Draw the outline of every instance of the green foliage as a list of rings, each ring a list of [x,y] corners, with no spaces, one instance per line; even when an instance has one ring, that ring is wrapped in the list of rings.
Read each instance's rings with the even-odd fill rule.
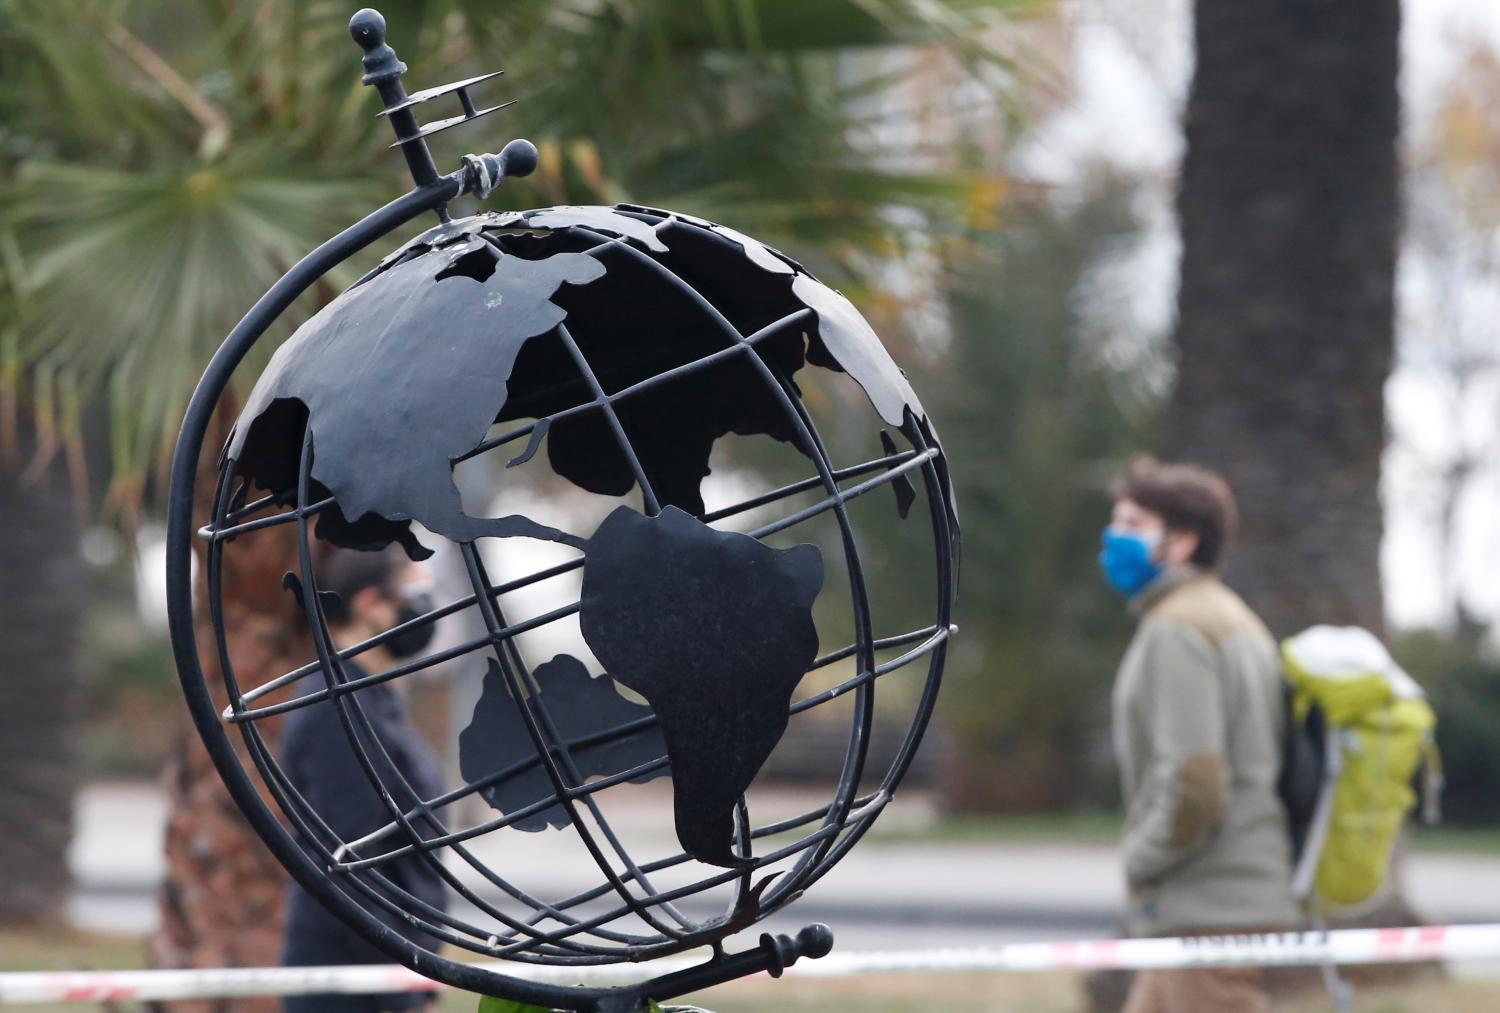
[[[1500,654],[1496,653],[1489,628],[1463,619],[1453,632],[1427,631],[1408,632],[1393,639],[1392,651],[1403,666],[1426,690],[1437,716],[1436,738],[1442,756],[1445,781],[1442,802],[1444,823],[1465,825],[1500,824],[1500,798],[1494,787],[1500,780],[1500,753],[1494,746],[1500,739]]]
[[[1001,232],[989,238],[949,295],[953,341],[937,362],[914,378],[935,409],[958,487],[965,555],[954,645],[940,709],[956,739],[944,784],[960,807],[1031,809],[1112,798],[1113,779],[1099,747],[1107,726],[1109,686],[1131,624],[1122,603],[1104,584],[1097,570],[1098,535],[1107,520],[1107,479],[1130,453],[1149,444],[1157,404],[1132,394],[1131,379],[1111,367],[1079,317],[1079,293],[1102,252],[1138,228],[1129,211],[1129,191],[1106,189],[1073,207],[1033,206],[1013,209]],[[885,587],[898,586],[901,560],[893,558]]]
[[[140,561],[122,559],[108,569],[95,568],[90,573],[88,606],[83,610],[78,666],[84,685],[79,713],[78,757],[84,778],[152,778],[158,774],[173,740],[161,734],[161,716],[175,713],[181,705],[181,693],[173,673],[172,655],[166,631],[143,623],[136,604],[132,570]]]
[[[0,239],[8,255],[0,263],[0,360],[10,402],[29,394],[43,446],[85,438],[84,418],[103,400],[119,505],[134,505],[146,472],[169,445],[193,382],[223,335],[267,286],[307,251],[377,202],[384,193],[362,153],[379,137],[359,106],[359,84],[330,59],[302,57],[330,51],[344,34],[343,19],[324,4],[289,10],[285,19],[252,17],[249,10],[215,16],[218,5],[202,2],[173,10],[174,33],[157,17],[139,25],[139,13],[117,3],[58,4],[25,2],[7,6],[5,49],[10,82],[2,115],[13,160],[0,177]],[[155,48],[147,42],[154,30],[176,44]],[[333,282],[353,280],[348,270]]]

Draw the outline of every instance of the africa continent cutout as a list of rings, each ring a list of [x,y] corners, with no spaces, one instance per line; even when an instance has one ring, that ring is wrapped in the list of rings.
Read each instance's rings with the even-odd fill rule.
[[[537,688],[532,706],[545,713],[562,740],[569,744],[568,757],[580,778],[615,775],[662,757],[667,750],[650,708],[628,700],[618,692],[609,676],[592,677],[582,662],[568,655],[559,655],[535,668],[532,675]],[[495,777],[496,781],[479,790],[486,803],[508,816],[556,796],[555,786],[534,747],[523,716],[496,661],[492,659],[470,722],[459,736],[460,772],[466,781],[477,784]],[[534,831],[568,826],[569,816],[561,804],[550,805],[511,823],[517,830]],[[669,772],[662,765],[630,779],[639,784]]]

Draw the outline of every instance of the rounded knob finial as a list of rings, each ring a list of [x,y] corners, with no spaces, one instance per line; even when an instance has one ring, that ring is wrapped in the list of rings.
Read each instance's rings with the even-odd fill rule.
[[[801,929],[796,936],[801,948],[802,956],[813,959],[817,959],[827,956],[832,950],[834,939],[832,932],[827,925],[820,923],[814,923]]]
[[[507,143],[500,153],[499,157],[504,176],[517,178],[528,176],[537,168],[539,157],[538,151],[533,143],[526,139],[518,138]]]
[[[386,21],[379,11],[372,8],[363,8],[354,14],[349,23],[350,35],[359,46],[368,52],[384,44],[386,39]]]

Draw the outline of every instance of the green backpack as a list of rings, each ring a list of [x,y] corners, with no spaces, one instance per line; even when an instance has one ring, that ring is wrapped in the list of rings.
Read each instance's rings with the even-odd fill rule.
[[[1434,739],[1435,715],[1419,685],[1396,664],[1382,643],[1369,631],[1355,627],[1314,626],[1282,642],[1283,673],[1286,680],[1288,721],[1280,790],[1288,811],[1295,861],[1293,891],[1300,902],[1314,901],[1324,911],[1346,910],[1379,898],[1386,883],[1398,831],[1417,800],[1412,786],[1419,767],[1425,766],[1424,819],[1434,823],[1442,773]]]

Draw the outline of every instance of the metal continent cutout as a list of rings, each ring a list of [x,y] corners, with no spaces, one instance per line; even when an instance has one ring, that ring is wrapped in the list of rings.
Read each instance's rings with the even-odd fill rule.
[[[748,258],[759,267],[770,272],[780,274],[790,274],[796,271],[804,271],[800,264],[773,248],[749,237],[735,229],[682,212],[649,208],[642,205],[615,205],[614,211],[628,214],[632,211],[644,212],[687,223],[723,236],[739,244]],[[661,224],[673,224],[669,221]]]
[[[623,506],[611,513],[591,537],[584,572],[580,621],[586,643],[613,677],[646,698],[657,715],[673,771],[675,831],[686,853],[706,863],[737,868],[749,860],[734,852],[734,809],[786,729],[793,691],[816,657],[818,638],[811,610],[825,580],[821,552],[810,543],[778,550],[741,533],[717,531],[672,506],[651,518]]]
[[[809,361],[848,373],[865,391],[881,417],[891,426],[902,427],[908,407],[919,420],[927,417],[918,398],[870,326],[848,300],[770,248],[738,231],[681,213],[642,208],[649,213],[666,215],[666,221],[654,228],[625,212],[626,205],[611,208],[591,206],[565,206],[525,212],[521,215],[527,226],[554,230],[583,227],[637,239],[657,254],[673,251],[660,237],[663,225],[687,226],[721,236],[740,246],[749,262],[764,272],[791,279],[791,301],[783,297],[782,302],[812,309],[817,317],[816,336],[823,348],[809,353]]]
[[[639,205],[620,204],[612,208],[554,208],[520,213],[527,227],[586,228],[627,236],[646,223],[640,216],[660,217],[651,238],[667,245],[667,252],[653,258],[705,293],[714,293],[713,303],[743,333],[802,307],[814,311],[818,326],[809,328],[805,362],[846,373],[862,388],[883,421],[908,433],[913,426],[930,446],[941,447],[926,412],[907,379],[858,310],[841,293],[823,284],[791,257],[735,230],[691,215]],[[717,262],[711,253],[716,240],[726,240],[759,271],[739,271],[731,278],[723,274],[722,256]],[[954,556],[959,558],[960,540],[956,502],[945,459],[935,461],[945,490]],[[736,320],[735,306],[762,313],[763,319]],[[683,501],[666,499],[694,513],[702,513],[694,496]],[[692,479],[695,483],[708,473],[706,452]],[[616,475],[614,495],[628,490],[630,482]],[[746,433],[738,427],[713,433],[707,443],[728,431]],[[789,434],[767,433],[779,439],[797,443]],[[800,361],[785,373],[790,377],[801,365]]]
[[[567,414],[548,425],[545,454],[553,471],[581,488],[603,495],[626,496],[638,482],[636,464],[659,505],[674,505],[695,516],[704,513],[701,489],[714,443],[728,433],[761,434],[800,446],[795,416],[787,411],[775,384],[747,354],[702,361],[732,350],[738,336],[710,319],[699,299],[707,300],[738,333],[753,334],[797,312],[803,313],[756,340],[756,353],[774,376],[790,377],[805,364],[805,330],[813,314],[801,306],[746,298],[757,293],[741,283],[753,270],[738,249],[712,248],[697,268],[701,273],[679,286],[662,277],[663,257],[582,226],[564,231],[536,230],[494,237],[523,256],[586,248],[607,265],[606,276],[586,290],[559,293],[558,301],[568,309],[567,329],[604,391],[637,390],[613,406],[636,461],[623,455],[609,419],[598,411]],[[547,340],[529,344],[518,365],[517,401],[503,409],[502,418],[537,418],[568,411],[593,396],[576,382],[565,383],[569,371],[577,375],[562,342]],[[685,371],[659,384],[652,379],[680,368]]]
[[[539,690],[533,700],[544,707],[561,740],[571,744],[568,753],[580,778],[616,775],[666,755],[667,746],[648,706],[632,702],[619,693],[609,675],[591,677],[583,663],[570,655],[559,655],[535,668],[532,674]],[[556,795],[552,781],[542,766],[517,703],[513,700],[499,665],[492,657],[470,722],[459,735],[460,773],[466,782],[476,783],[521,765],[526,765],[503,780],[479,790],[486,802],[506,816]],[[569,816],[561,804],[555,804],[510,824],[516,829],[531,832],[568,826]],[[643,783],[669,773],[664,765],[629,779],[633,783]],[[644,720],[645,727],[611,735],[602,734]]]
[[[486,536],[522,535],[578,545],[580,540],[522,517],[474,518],[464,513],[450,461],[483,440],[499,405],[504,405],[513,364],[525,341],[552,330],[566,315],[551,299],[562,284],[585,285],[605,274],[598,259],[571,252],[533,261],[507,255],[481,238],[471,238],[463,244],[430,252],[392,266],[375,280],[347,290],[307,322],[274,355],[247,402],[227,451],[243,473],[270,490],[295,487],[295,461],[288,461],[286,435],[259,431],[270,406],[289,398],[305,406],[314,446],[311,476],[336,498],[339,514],[357,526],[365,514],[398,524],[415,518],[435,532],[459,542]],[[320,520],[319,534],[344,545],[336,529],[325,530]]]
[[[574,226],[582,226],[637,240],[653,252],[664,253],[668,248],[657,236],[654,228],[646,222],[621,214],[610,208],[598,206],[564,205],[522,213],[527,226],[551,230],[564,229]]]
[[[522,535],[582,546],[582,539],[521,517],[475,518],[464,515],[451,472],[453,462],[478,446],[492,422],[541,418],[521,462],[544,441],[553,471],[591,493],[625,495],[638,479],[602,412],[575,412],[552,423],[547,416],[575,408],[593,397],[560,340],[532,341],[564,320],[606,391],[623,389],[728,347],[735,339],[705,322],[702,306],[663,281],[653,264],[676,274],[744,336],[804,310],[813,317],[758,340],[755,351],[787,384],[806,363],[845,372],[861,386],[883,421],[935,446],[938,438],[905,377],[852,304],[778,251],[729,228],[682,214],[622,204],[616,208],[568,206],[524,212],[487,213],[433,228],[407,243],[300,328],[275,355],[247,402],[228,449],[242,474],[283,495],[294,488],[303,425],[313,426],[315,494],[336,499],[318,518],[317,535],[340,545],[370,549],[399,540],[413,557],[428,554],[409,531],[413,519],[454,540]],[[744,357],[731,357],[616,403],[616,413],[659,503],[702,515],[701,486],[714,442],[728,433],[769,435],[807,453],[793,420]],[[957,518],[945,460],[938,467],[958,553]]]
[[[480,234],[486,229],[515,224],[521,220],[518,212],[486,212],[455,221],[446,222],[428,229],[405,243],[380,261],[378,266],[361,281],[402,261]]]

